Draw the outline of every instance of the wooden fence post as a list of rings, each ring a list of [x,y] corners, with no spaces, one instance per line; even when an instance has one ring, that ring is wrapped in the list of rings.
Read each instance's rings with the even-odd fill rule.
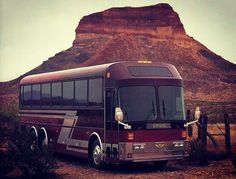
[[[187,126],[188,134],[189,137],[192,137],[192,132],[193,130],[192,125],[188,125],[190,126]],[[190,122],[191,118],[190,115],[190,111],[188,108],[187,113],[187,117],[186,115],[187,119],[187,122]]]
[[[206,151],[207,147],[207,131],[208,117],[209,116],[205,115],[203,116],[202,125],[202,133],[201,131],[202,137],[201,136],[202,141],[202,145]]]
[[[208,119],[207,115],[201,115],[199,119],[199,124],[201,125],[198,125],[198,139],[201,143],[201,144],[205,151],[207,148],[207,125]]]
[[[230,127],[229,116],[228,114],[224,114],[224,118],[225,128],[225,144],[227,152],[230,156],[231,153],[231,149],[230,134]]]
[[[197,125],[198,129],[198,133],[197,140],[201,141],[202,136],[201,132],[202,126],[202,121],[203,115],[200,115],[200,119],[199,117],[198,122],[200,124]]]

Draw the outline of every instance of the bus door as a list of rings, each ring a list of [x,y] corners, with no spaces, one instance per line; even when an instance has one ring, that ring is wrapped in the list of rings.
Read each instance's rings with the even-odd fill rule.
[[[116,102],[115,93],[115,89],[111,89],[113,88],[109,89],[106,89],[106,104],[105,108],[106,114],[106,145],[105,149],[106,157],[106,161],[110,162],[114,162],[118,160],[118,126],[117,122],[114,117]]]

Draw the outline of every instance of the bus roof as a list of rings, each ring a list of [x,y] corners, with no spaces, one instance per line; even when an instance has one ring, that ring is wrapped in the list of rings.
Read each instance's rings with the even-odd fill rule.
[[[138,66],[143,67],[161,67],[166,68],[170,71],[171,75],[172,76],[162,76],[161,78],[167,78],[178,79],[182,80],[181,76],[180,75],[174,66],[170,64],[159,62],[150,63],[131,61],[120,61],[122,62],[117,62],[105,64],[86,67],[57,71],[32,75],[27,76],[22,79],[20,83],[21,85],[26,84],[41,83],[46,82],[57,81],[73,79],[91,77],[104,77],[106,73],[109,69],[114,72],[120,72],[127,76],[128,72],[125,73],[124,72],[124,68],[128,71],[128,67],[134,67]],[[135,77],[135,78],[139,77],[140,78],[145,76],[136,76],[129,73],[129,75]],[[160,77],[156,76],[155,78],[160,78]],[[118,69],[123,69],[121,70],[116,70]],[[147,78],[147,76],[144,77]]]

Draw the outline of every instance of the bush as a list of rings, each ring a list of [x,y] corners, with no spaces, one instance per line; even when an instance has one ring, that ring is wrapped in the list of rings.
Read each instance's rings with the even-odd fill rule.
[[[3,107],[4,106],[0,106],[0,120],[2,120],[13,121],[18,120],[18,105],[16,104],[10,104],[12,105],[7,105]]]
[[[197,140],[192,140],[191,142],[190,140],[190,145],[191,149],[189,157],[189,160],[199,165],[207,165],[208,163],[207,151],[203,146],[201,143],[201,141]]]
[[[15,168],[15,161],[13,160],[9,160],[10,155],[8,155],[8,153],[3,152],[5,151],[0,151],[0,178]]]
[[[1,108],[0,109],[0,138],[2,142],[2,138],[6,137],[11,135],[11,133],[18,129],[19,120],[18,119],[16,115],[17,115],[17,113],[16,111],[12,109],[8,109],[8,111]]]
[[[236,153],[232,154],[232,162],[235,168],[236,168]]]
[[[29,136],[25,133],[21,134],[17,133],[9,139],[8,144],[8,149],[5,153],[0,153],[1,160],[0,161],[0,165],[1,169],[3,175],[9,172],[10,170],[18,168],[22,173],[22,177],[28,177],[26,178],[36,177],[53,177],[54,175],[54,169],[58,168],[57,167],[57,164],[55,159],[51,150],[46,150],[42,152],[37,148],[33,152],[30,148],[30,141],[28,140]]]

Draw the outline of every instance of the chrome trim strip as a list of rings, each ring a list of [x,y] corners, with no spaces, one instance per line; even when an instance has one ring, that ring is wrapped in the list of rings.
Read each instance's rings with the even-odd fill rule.
[[[67,147],[66,150],[77,152],[82,153],[88,154],[88,150],[78,149],[70,147]]]
[[[47,118],[58,118],[63,119],[67,117],[68,116],[56,115],[50,115],[36,114],[19,114],[20,117],[32,117]]]
[[[71,126],[64,126],[56,124],[42,123],[28,122],[22,122],[20,123],[27,124],[34,124],[48,126],[56,127],[75,128],[90,129],[103,130],[103,128],[92,127],[82,126],[73,126],[75,127]]]
[[[88,148],[88,141],[83,140],[71,139],[70,139],[67,144],[68,144],[68,149],[69,147],[70,146],[74,146],[79,147]]]
[[[19,112],[24,112],[28,113],[26,112],[31,113],[54,113],[63,114],[72,115],[76,115],[77,110],[19,110]]]
[[[163,157],[155,157],[147,159],[143,158],[141,158],[135,159],[135,155],[134,158],[132,161],[135,162],[139,162],[154,161],[169,160],[180,160],[185,158],[187,156],[183,155],[166,155]]]

